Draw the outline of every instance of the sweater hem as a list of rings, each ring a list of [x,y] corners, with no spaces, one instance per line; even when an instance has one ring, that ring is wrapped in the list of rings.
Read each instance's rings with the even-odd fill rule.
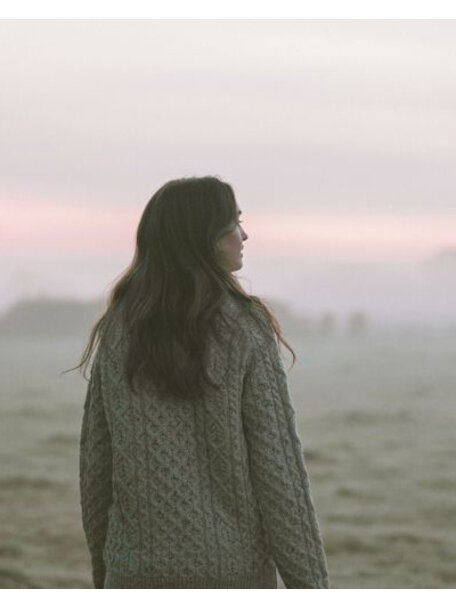
[[[108,569],[104,581],[104,588],[140,588],[144,589],[153,588],[162,588],[166,589],[177,588],[193,588],[197,589],[208,588],[219,588],[223,589],[232,588],[277,588],[277,575],[275,570],[259,576],[246,575],[229,578],[224,578],[220,580],[208,578],[173,576],[168,577],[153,575],[140,577],[116,571],[112,569]]]

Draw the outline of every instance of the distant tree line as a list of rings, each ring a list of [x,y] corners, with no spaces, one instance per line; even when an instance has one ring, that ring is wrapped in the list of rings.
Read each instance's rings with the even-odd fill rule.
[[[12,305],[0,318],[0,336],[21,337],[42,337],[48,339],[63,337],[75,337],[84,338],[104,310],[105,302],[101,299],[86,301],[67,298],[59,298],[41,297],[32,299],[23,299]],[[342,334],[353,338],[357,338],[364,335],[368,330],[369,323],[367,315],[361,311],[355,311],[343,319],[330,312],[325,312],[320,315],[298,315],[292,312],[284,302],[268,297],[264,298],[276,315],[284,331],[292,339],[294,334],[298,334],[325,338]]]

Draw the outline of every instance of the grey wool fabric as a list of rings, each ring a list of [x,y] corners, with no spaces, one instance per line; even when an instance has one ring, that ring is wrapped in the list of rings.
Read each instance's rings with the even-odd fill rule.
[[[211,336],[209,343],[208,372],[219,388],[208,387],[203,399],[158,398],[152,389],[144,394],[135,395],[128,389],[121,362],[126,343],[119,318],[111,324],[95,355],[85,401],[80,440],[80,490],[83,527],[91,557],[93,583],[96,588],[277,588],[277,568],[287,588],[329,588],[326,558],[300,442],[296,428],[295,415],[277,342],[264,313],[256,309],[257,324],[232,296],[227,294],[222,305],[224,316],[232,321],[230,329],[220,324],[226,343],[223,347]]]

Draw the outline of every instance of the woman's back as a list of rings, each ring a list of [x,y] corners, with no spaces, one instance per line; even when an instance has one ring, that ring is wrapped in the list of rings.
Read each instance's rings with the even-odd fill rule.
[[[129,389],[121,364],[124,341],[119,317],[96,356],[86,397],[81,437],[81,499],[84,527],[92,557],[95,586],[109,588],[277,588],[276,564],[287,587],[328,587],[326,562],[298,437],[285,374],[271,326],[264,333],[230,295],[224,301],[223,312],[235,322],[231,328],[219,325],[225,344],[221,344],[211,336],[209,343],[209,374],[220,386],[219,390],[209,386],[201,399],[158,398],[152,387],[148,395],[134,395]]]

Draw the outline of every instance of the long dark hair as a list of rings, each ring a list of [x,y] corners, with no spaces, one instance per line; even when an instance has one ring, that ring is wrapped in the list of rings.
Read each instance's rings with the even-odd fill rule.
[[[126,375],[130,389],[136,394],[135,378],[142,383],[151,378],[160,393],[186,398],[202,395],[204,381],[215,386],[207,374],[205,364],[206,340],[210,329],[217,335],[215,322],[223,297],[229,292],[256,320],[255,310],[266,316],[273,328],[275,335],[292,353],[294,366],[296,354],[282,336],[279,323],[266,303],[257,296],[247,294],[235,276],[221,266],[217,254],[215,242],[238,221],[235,195],[232,186],[213,175],[170,180],[158,189],[145,207],[137,229],[135,254],[132,262],[111,290],[104,313],[94,325],[80,363],[69,371],[85,366],[83,372],[84,377],[95,344],[102,341],[105,329],[117,311],[121,309],[122,325],[128,340],[128,347],[124,361]]]

